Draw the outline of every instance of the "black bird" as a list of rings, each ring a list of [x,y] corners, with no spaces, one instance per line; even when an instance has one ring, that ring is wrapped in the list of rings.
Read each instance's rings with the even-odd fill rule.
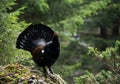
[[[17,39],[16,46],[18,49],[22,49],[30,52],[34,61],[38,66],[43,68],[44,73],[48,73],[47,72],[45,67],[49,67],[48,68],[51,74],[52,73],[53,75],[53,70],[52,72],[51,67],[55,62],[59,56],[60,49],[60,45],[59,41],[58,36],[52,29],[45,25],[41,24],[34,24],[36,25],[32,25],[28,26],[22,33],[21,32]]]

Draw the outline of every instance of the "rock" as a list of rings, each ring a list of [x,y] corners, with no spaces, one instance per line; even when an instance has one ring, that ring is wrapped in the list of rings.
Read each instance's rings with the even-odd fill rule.
[[[5,66],[1,66],[0,69],[0,84],[66,84],[65,82],[59,75],[55,74],[48,74],[48,75],[46,78],[43,73],[38,70],[34,70],[36,71],[34,72],[35,71],[31,72],[31,67],[27,67],[23,65],[15,63],[16,64],[10,64]]]

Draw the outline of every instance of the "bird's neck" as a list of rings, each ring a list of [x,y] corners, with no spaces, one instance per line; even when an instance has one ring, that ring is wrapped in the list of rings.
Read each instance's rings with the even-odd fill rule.
[[[59,43],[59,40],[57,35],[54,35],[53,40],[52,38],[53,43]]]
[[[53,48],[54,47],[58,48],[59,46],[59,41],[57,33],[56,35],[55,33],[52,40],[53,44]]]
[[[58,41],[58,37],[57,33],[54,33],[53,36],[52,41],[57,42]]]

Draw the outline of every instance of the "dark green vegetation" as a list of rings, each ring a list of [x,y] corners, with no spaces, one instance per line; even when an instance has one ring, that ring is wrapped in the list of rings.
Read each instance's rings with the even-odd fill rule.
[[[120,33],[119,29],[120,25],[120,1],[118,0],[15,0],[1,0],[0,3],[0,64],[3,65],[16,62],[22,64],[29,66],[34,65],[35,65],[31,58],[31,56],[29,53],[15,48],[16,39],[20,32],[24,30],[30,23],[41,23],[46,24],[52,28],[53,28],[53,30],[57,31],[60,37],[61,45],[61,52],[60,57],[56,63],[57,64],[53,65],[54,72],[60,74],[68,83],[69,84],[75,84],[73,83],[80,84],[118,84],[120,79],[120,44],[119,40],[120,38]]]

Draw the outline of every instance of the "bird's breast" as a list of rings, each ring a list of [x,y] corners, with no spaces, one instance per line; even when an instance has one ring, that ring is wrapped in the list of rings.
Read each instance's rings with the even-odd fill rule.
[[[33,59],[37,59],[42,60],[44,58],[43,55],[44,50],[44,46],[41,45],[36,48],[31,52]]]

